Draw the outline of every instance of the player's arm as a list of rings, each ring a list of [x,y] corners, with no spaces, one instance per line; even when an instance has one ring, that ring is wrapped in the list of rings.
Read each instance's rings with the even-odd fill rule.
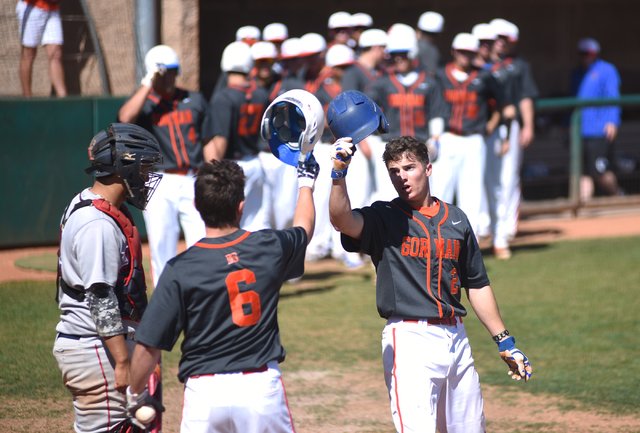
[[[228,144],[227,138],[220,135],[216,135],[207,145],[210,149],[205,153],[205,157],[207,161],[214,159],[221,161],[224,157]]]
[[[163,66],[157,65],[155,69],[150,70],[146,76],[141,80],[141,86],[134,94],[120,109],[118,115],[118,121],[125,123],[135,123],[142,110],[146,100],[153,87],[153,85],[157,77],[163,75],[166,70]]]
[[[532,373],[532,369],[528,359],[522,352],[515,347],[515,339],[507,334],[503,334],[506,330],[499,311],[498,305],[491,287],[488,285],[481,288],[476,288],[466,289],[467,295],[470,303],[474,311],[481,322],[492,336],[500,336],[497,342],[501,357],[509,367],[509,374],[515,379],[528,381]]]
[[[115,389],[124,394],[129,383],[130,377],[130,366],[129,353],[123,335],[125,331],[123,326],[117,299],[113,288],[106,284],[94,284],[86,292],[89,308],[93,321],[95,322],[98,334],[103,340],[105,345],[115,361]]]
[[[331,176],[333,180],[330,195],[329,206],[330,220],[335,229],[342,233],[355,239],[361,239],[361,235],[364,227],[364,219],[360,213],[352,211],[349,197],[347,191],[345,176],[352,156],[355,150],[355,146],[351,142],[351,138],[340,138],[333,146],[331,153],[333,167]]]
[[[203,151],[204,161],[209,162],[213,159],[220,161],[218,158],[218,151],[215,144],[215,137],[205,141],[205,143],[203,147]],[[225,149],[226,152],[226,146]],[[224,157],[224,152],[223,155]]]
[[[521,114],[523,125],[520,134],[519,138],[519,142],[522,147],[527,147],[532,141],[534,137],[534,118],[535,112],[533,99],[529,98],[523,98],[518,105]]]
[[[151,347],[138,342],[134,351],[131,364],[131,380],[130,389],[131,393],[137,394],[143,392],[146,385],[158,362],[162,350]]]
[[[297,203],[293,218],[293,227],[302,227],[307,234],[307,244],[309,243],[313,235],[315,224],[315,208],[313,198],[312,189],[308,187],[300,187]]]

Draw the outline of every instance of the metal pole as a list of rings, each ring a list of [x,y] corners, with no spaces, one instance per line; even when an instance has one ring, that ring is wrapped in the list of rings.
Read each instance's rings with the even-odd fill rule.
[[[84,13],[90,33],[91,38],[97,58],[99,71],[102,83],[102,90],[104,95],[110,95],[111,93],[109,78],[99,38],[98,37],[96,29],[91,13],[85,0],[79,0]]]
[[[577,108],[572,111],[570,123],[571,129],[571,141],[570,152],[571,156],[570,169],[570,184],[569,199],[574,208],[574,214],[577,214],[577,211],[581,204],[580,188],[582,173],[582,146],[583,146],[581,130],[581,108]]]
[[[136,45],[135,51],[136,63],[136,82],[139,83],[146,73],[144,65],[144,57],[149,50],[160,43],[160,10],[158,0],[135,0],[134,23],[134,30]]]

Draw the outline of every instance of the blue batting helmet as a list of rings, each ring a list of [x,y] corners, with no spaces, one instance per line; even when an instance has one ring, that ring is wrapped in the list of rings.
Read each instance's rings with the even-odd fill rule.
[[[331,131],[336,138],[347,137],[351,137],[354,144],[358,143],[376,131],[386,134],[389,130],[389,125],[382,111],[376,103],[364,94],[355,90],[351,90],[342,93],[333,99],[329,105],[327,112],[327,119],[328,125]]]

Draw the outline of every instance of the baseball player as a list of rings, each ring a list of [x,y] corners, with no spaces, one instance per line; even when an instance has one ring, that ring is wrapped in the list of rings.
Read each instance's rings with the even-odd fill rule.
[[[419,18],[416,31],[418,42],[418,52],[417,57],[419,61],[419,68],[432,76],[435,75],[435,71],[441,67],[442,61],[439,51],[435,44],[439,35],[441,34],[444,28],[444,19],[442,15],[436,12],[430,11],[422,14]]]
[[[184,335],[178,379],[185,384],[181,431],[198,432],[295,432],[278,364],[285,360],[285,349],[281,346],[277,318],[277,307],[281,286],[285,280],[303,275],[305,248],[313,232],[315,215],[312,190],[319,168],[314,158],[299,164],[299,193],[293,225],[290,229],[249,232],[239,228],[244,205],[243,189],[245,176],[236,161],[222,160],[204,164],[197,173],[195,201],[207,225],[207,236],[190,249],[169,262],[136,336],[139,343],[134,354],[130,388],[127,392],[128,408],[131,414],[149,398],[145,385],[162,350],[171,350],[183,331]]]
[[[379,201],[368,207],[351,210],[344,175],[354,148],[349,137],[339,139],[332,147],[333,166],[330,205],[331,222],[342,234],[343,245],[347,251],[360,251],[370,255],[377,272],[376,295],[378,312],[387,322],[382,334],[382,349],[385,380],[389,393],[391,411],[396,431],[445,432],[482,433],[486,430],[481,389],[462,318],[468,314],[460,299],[463,287],[475,313],[498,345],[500,355],[509,367],[509,374],[515,379],[529,381],[532,371],[528,358],[515,346],[515,340],[505,328],[484,265],[474,232],[462,210],[431,195],[429,181],[432,171],[427,146],[416,138],[403,136],[389,140],[383,157],[398,197],[391,201]]]
[[[355,41],[350,37],[353,30],[352,25],[352,16],[347,12],[341,11],[333,14],[329,17],[328,24],[328,36],[327,49],[334,45],[339,44],[346,45],[352,48],[356,46]]]
[[[63,34],[60,15],[60,5],[59,0],[19,0],[16,7],[16,13],[19,23],[20,40],[22,47],[19,73],[24,97],[32,97],[32,71],[38,45],[42,44],[49,60],[49,74],[52,85],[58,97],[66,97],[67,93],[62,62],[62,56]]]
[[[249,81],[248,76],[254,65],[250,47],[242,42],[235,42],[228,45],[223,52],[220,69],[228,74],[228,86],[216,93],[211,102],[211,110],[215,125],[214,148],[213,158],[219,161],[223,159],[232,159],[238,161],[246,176],[245,191],[245,200],[241,225],[246,230],[255,231],[270,227],[263,203],[264,173],[258,156],[259,150],[259,135],[260,121],[265,109],[269,104],[269,93],[254,81]]]
[[[441,134],[443,127],[443,121],[440,117],[442,110],[442,95],[435,80],[424,71],[415,70],[413,63],[417,52],[417,47],[414,30],[410,27],[403,24],[394,24],[389,33],[386,50],[389,54],[393,63],[393,72],[384,76],[373,83],[370,90],[367,94],[382,108],[389,123],[389,133],[381,136],[383,142],[405,135],[412,135],[424,141]],[[373,197],[377,200],[388,200],[395,197],[395,191],[386,174],[386,168],[378,164],[376,172],[377,191]],[[378,152],[377,158],[381,157],[381,146],[374,146]],[[372,135],[369,140],[376,140]]]
[[[501,160],[500,191],[493,243],[496,257],[502,259],[508,259],[511,255],[508,242],[516,236],[521,198],[520,171],[522,164],[522,157],[523,149],[529,146],[534,137],[535,124],[534,99],[538,97],[538,90],[533,79],[529,63],[521,57],[514,54],[520,30],[514,24],[504,20],[497,19],[491,21],[490,25],[498,36],[492,47],[492,57],[493,63],[484,67],[490,69],[498,82],[510,82],[507,96],[515,106],[516,114],[509,123],[509,145]]]
[[[479,225],[479,216],[484,183],[485,159],[486,155],[484,135],[492,133],[495,126],[487,126],[490,112],[489,103],[491,99],[495,100],[500,110],[506,105],[504,93],[488,70],[478,69],[473,66],[472,61],[477,54],[479,43],[475,37],[468,33],[461,33],[455,37],[452,46],[453,61],[436,72],[436,78],[445,103],[443,112],[445,131],[439,138],[440,148],[438,159],[433,164],[433,176],[431,186],[433,194],[445,201],[452,202],[455,193],[458,206],[466,213],[475,234]]]
[[[157,140],[147,130],[135,125],[115,123],[95,136],[89,146],[89,155],[92,165],[85,172],[95,174],[95,183],[74,197],[65,211],[61,221],[57,297],[61,311],[53,353],[60,369],[65,387],[72,393],[75,412],[75,432],[142,432],[127,420],[125,390],[129,384],[130,360],[135,344],[133,336],[147,305],[146,287],[139,234],[124,201],[143,210],[162,176],[154,174],[154,166],[163,162]]]
[[[180,63],[174,50],[163,44],[151,49],[144,59],[147,72],[140,88],[119,110],[118,118],[121,122],[136,123],[152,133],[159,142],[164,161],[159,170],[164,176],[164,181],[156,191],[144,214],[151,255],[152,275],[155,286],[167,260],[175,256],[181,228],[188,248],[205,235],[204,223],[193,205],[193,176],[202,161],[212,159],[214,129],[213,122],[207,102],[201,93],[185,90],[175,86],[176,77],[180,72]]]
[[[360,40],[362,33],[369,29],[371,29],[373,25],[373,21],[372,17],[368,14],[359,12],[361,13],[356,13],[351,16],[351,39],[354,41],[356,54],[358,56],[362,53],[362,48],[360,44]]]

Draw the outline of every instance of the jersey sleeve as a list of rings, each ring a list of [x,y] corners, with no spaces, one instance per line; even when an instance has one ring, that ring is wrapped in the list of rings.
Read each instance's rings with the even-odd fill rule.
[[[96,284],[106,284],[112,287],[116,286],[119,268],[122,262],[121,239],[122,235],[118,228],[105,218],[97,218],[92,220],[79,229],[74,238],[73,250],[79,266],[78,273],[85,287],[88,288]]]
[[[184,327],[186,320],[180,286],[170,261],[165,268],[152,295],[139,326],[136,331],[135,338],[138,342],[150,347],[167,351],[171,351]]]
[[[202,94],[197,93],[199,101],[200,107],[199,107],[202,112],[202,118],[200,126],[200,136],[202,139],[202,144],[205,145],[209,142],[209,140],[215,136],[215,125],[213,116],[211,110],[210,106]]]
[[[341,233],[341,240],[344,249],[349,252],[361,252],[375,257],[382,249],[384,242],[387,237],[386,233],[387,231],[384,221],[380,213],[373,207],[384,202],[377,202],[372,206],[354,210],[363,215],[364,223],[361,238],[358,240]]]
[[[231,99],[227,97],[226,92],[222,91],[216,94],[211,103],[210,111],[215,120],[215,130],[214,134],[228,139],[231,137],[232,121],[232,116],[233,108]]]
[[[519,98],[517,102],[522,99],[528,98],[533,99],[537,98],[539,96],[539,92],[534,80],[530,65],[528,62],[524,61],[522,63],[521,86]]]
[[[492,74],[488,73],[487,76],[487,85],[489,90],[489,94],[488,96],[496,100],[497,105],[500,109],[505,106],[513,102],[508,100],[505,94],[505,92]]]
[[[307,242],[307,235],[305,230],[301,227],[293,227],[293,228],[277,231],[283,252],[284,274],[284,279],[287,280],[302,276],[304,269],[304,264]]]

